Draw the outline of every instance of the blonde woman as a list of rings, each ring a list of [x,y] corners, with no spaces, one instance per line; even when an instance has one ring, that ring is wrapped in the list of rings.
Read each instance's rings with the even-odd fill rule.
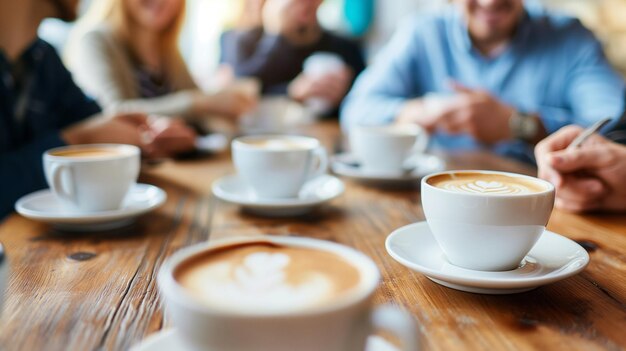
[[[99,0],[94,3],[71,35],[67,53],[67,60],[77,82],[86,92],[94,97],[105,109],[117,111],[136,111],[173,116],[182,116],[188,119],[212,115],[235,117],[247,112],[254,104],[254,99],[244,93],[232,90],[225,90],[209,94],[198,89],[186,67],[177,45],[178,37],[183,23],[185,0]]]

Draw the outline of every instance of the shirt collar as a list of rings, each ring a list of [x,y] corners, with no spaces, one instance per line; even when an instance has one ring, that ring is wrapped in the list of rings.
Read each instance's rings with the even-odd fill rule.
[[[38,62],[43,58],[45,50],[44,41],[37,37],[21,54],[18,58],[17,61],[23,62],[24,64],[31,65]],[[7,69],[16,62],[10,61],[1,47],[0,50],[0,66],[3,70]]]
[[[453,26],[452,39],[455,45],[462,50],[468,53],[476,53],[478,52],[474,47],[465,19],[461,11],[460,12],[456,5],[451,18]],[[525,9],[523,16],[517,27],[514,35],[508,45],[513,46],[519,45],[526,41],[531,31],[532,25],[532,20],[528,10]]]

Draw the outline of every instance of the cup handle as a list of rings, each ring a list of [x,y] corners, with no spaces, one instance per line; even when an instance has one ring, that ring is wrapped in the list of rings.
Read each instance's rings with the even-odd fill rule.
[[[318,162],[317,168],[313,171],[309,173],[311,174],[306,179],[313,179],[326,173],[328,168],[328,157],[324,147],[320,146],[312,151],[312,156],[311,162],[314,162],[316,158]]]
[[[71,170],[70,166],[56,164],[52,166],[50,174],[51,174],[51,186],[54,193],[60,198],[69,202],[75,203],[75,198],[73,189],[67,189],[63,186],[62,177],[63,172],[66,172],[71,178]],[[70,181],[70,184],[73,184],[73,181]]]
[[[384,305],[376,308],[374,310],[371,317],[371,321],[374,328],[385,330],[393,333],[402,341],[403,347],[402,351],[414,351],[418,350],[418,342],[416,332],[416,326],[413,317],[406,312],[399,309],[391,305]]]
[[[410,162],[419,157],[426,149],[429,141],[429,134],[425,131],[419,134],[416,138],[416,140],[408,156],[404,162],[405,165]]]

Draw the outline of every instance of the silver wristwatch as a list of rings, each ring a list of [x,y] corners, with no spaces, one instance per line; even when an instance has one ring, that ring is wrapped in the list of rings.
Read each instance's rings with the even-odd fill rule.
[[[537,134],[539,129],[538,120],[534,115],[522,113],[516,110],[512,114],[509,121],[509,127],[513,138],[529,142],[533,141]]]

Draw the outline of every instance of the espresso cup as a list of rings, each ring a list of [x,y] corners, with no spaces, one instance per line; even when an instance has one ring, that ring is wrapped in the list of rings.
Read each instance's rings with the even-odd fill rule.
[[[158,274],[158,283],[167,312],[189,350],[244,351],[363,351],[367,338],[375,327],[391,331],[403,341],[404,349],[414,351],[416,346],[415,327],[411,317],[397,309],[387,306],[373,308],[371,300],[380,280],[380,274],[374,262],[362,253],[339,244],[307,238],[259,236],[224,240],[196,245],[179,251],[165,262]]]
[[[393,173],[402,172],[415,167],[415,163],[419,157],[426,149],[428,142],[428,135],[425,130],[416,125],[388,125],[386,126],[357,126],[350,133],[350,145],[355,155],[360,162],[363,170],[374,172],[388,172]]]
[[[91,212],[115,210],[120,208],[125,197],[129,190],[136,182],[140,168],[140,150],[136,146],[117,144],[94,144],[92,145],[77,145],[57,148],[46,151],[43,157],[44,169],[47,181],[52,191],[60,201],[69,211],[78,212]]]
[[[468,269],[486,271],[505,271],[517,268],[523,259],[533,247],[544,231],[553,209],[555,194],[554,186],[549,182],[533,177],[511,173],[476,170],[474,171],[452,171],[436,173],[423,178],[421,184],[421,199],[426,220],[433,235],[450,263]]]
[[[274,135],[272,136],[253,136],[237,138],[232,143],[233,160],[238,173],[258,197],[267,199],[278,198],[296,198],[306,181],[326,173],[328,163],[326,151],[317,139],[300,136],[288,136]]]

